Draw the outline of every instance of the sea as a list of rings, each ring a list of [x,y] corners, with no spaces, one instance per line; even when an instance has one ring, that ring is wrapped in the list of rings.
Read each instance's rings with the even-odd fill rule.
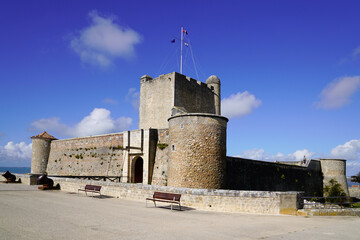
[[[31,168],[29,167],[0,167],[0,172],[4,172],[9,171],[11,173],[24,174],[29,173],[31,172]]]

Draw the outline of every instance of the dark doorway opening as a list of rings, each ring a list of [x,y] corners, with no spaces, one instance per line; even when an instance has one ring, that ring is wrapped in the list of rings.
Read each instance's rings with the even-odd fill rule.
[[[137,183],[142,183],[143,181],[143,159],[140,157],[136,159],[135,166],[135,177],[134,182]]]

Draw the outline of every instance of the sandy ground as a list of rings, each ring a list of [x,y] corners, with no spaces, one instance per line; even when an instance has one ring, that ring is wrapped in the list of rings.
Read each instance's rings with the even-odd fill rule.
[[[171,211],[167,206],[155,208],[152,203],[148,201],[148,208],[145,208],[145,200],[141,202],[110,198],[85,197],[83,193],[79,195],[62,191],[39,191],[36,186],[30,186],[18,184],[0,184],[0,239],[99,239],[103,240],[110,239],[303,239],[360,239],[360,217],[307,217],[272,215],[261,215],[230,213],[223,213],[200,211],[188,208],[182,211],[175,210]]]

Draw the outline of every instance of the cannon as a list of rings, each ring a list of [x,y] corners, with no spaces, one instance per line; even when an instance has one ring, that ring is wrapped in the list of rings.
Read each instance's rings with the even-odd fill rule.
[[[6,183],[21,183],[21,180],[20,177],[18,181],[16,181],[16,176],[12,174],[8,171],[6,171],[2,176],[7,180],[3,182]]]
[[[60,185],[58,183],[54,188],[54,183],[52,179],[48,178],[46,174],[42,174],[42,175],[38,177],[37,182],[38,184],[42,184],[43,186],[38,187],[39,190],[56,190],[60,189]]]

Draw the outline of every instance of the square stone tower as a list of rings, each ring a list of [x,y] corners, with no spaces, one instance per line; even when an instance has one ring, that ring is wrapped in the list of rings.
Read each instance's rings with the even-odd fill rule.
[[[220,107],[218,106],[220,101],[220,82],[214,87],[212,83],[207,84],[178,73],[174,72],[169,74],[161,75],[154,79],[147,75],[140,78],[140,96],[139,119],[139,129],[155,128],[157,129],[168,128],[168,118],[171,117],[173,108],[181,109],[185,113],[208,113],[220,115]]]

